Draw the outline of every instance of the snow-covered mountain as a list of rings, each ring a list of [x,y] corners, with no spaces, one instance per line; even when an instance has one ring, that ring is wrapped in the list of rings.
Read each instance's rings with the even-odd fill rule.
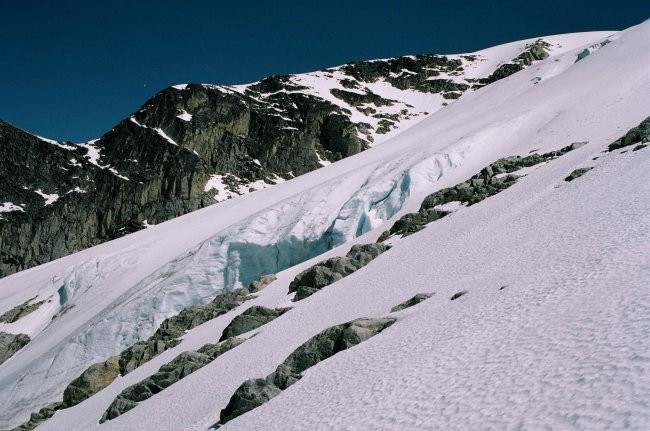
[[[459,67],[440,67],[411,79],[408,57],[345,66],[311,74],[279,78],[247,86],[179,86],[155,96],[186,102],[176,124],[182,125],[200,117],[198,97],[244,95],[279,113],[295,92],[331,102],[355,129],[361,152],[270,187],[230,199],[0,280],[0,326],[6,351],[17,351],[0,365],[0,427],[13,428],[29,420],[41,430],[205,430],[212,426],[234,429],[645,429],[650,422],[648,357],[650,324],[648,211],[650,207],[647,140],[650,129],[650,21],[621,32],[569,34],[517,42],[469,55],[447,56],[444,65],[458,59]],[[157,105],[152,103],[121,124],[169,140],[190,152],[196,149],[154,121]],[[414,93],[434,76],[455,83],[438,93]],[[389,116],[403,111],[382,137],[378,113]],[[313,146],[314,159],[336,161],[326,147]],[[532,62],[525,53],[543,49],[549,54]],[[285,127],[302,130],[294,118],[279,119]],[[97,150],[100,158],[111,150],[97,143],[84,144]],[[111,163],[108,174],[131,177]],[[12,200],[3,214],[21,213]]]
[[[466,55],[418,55],[352,63],[316,72],[295,75],[273,76],[248,85],[230,86],[202,84],[179,84],[157,93],[138,110],[100,138],[76,145],[42,138],[0,121],[0,277],[23,270],[230,198],[282,182],[377,145],[459,98],[462,94],[483,87],[531,65],[544,58],[599,40],[604,43],[609,33],[585,33],[566,38],[551,37],[526,40]]]

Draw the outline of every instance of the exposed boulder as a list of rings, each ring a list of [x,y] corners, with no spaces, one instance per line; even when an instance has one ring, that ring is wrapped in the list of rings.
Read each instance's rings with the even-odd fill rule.
[[[219,341],[225,340],[231,337],[235,337],[239,335],[260,327],[287,312],[291,308],[280,308],[272,309],[261,306],[253,306],[234,318],[229,325],[225,328]]]
[[[252,379],[245,382],[236,390],[226,407],[220,412],[219,426],[265,403],[300,379],[303,372],[313,366],[337,353],[354,346],[376,335],[393,324],[396,320],[392,318],[361,318],[347,323],[331,327],[314,336],[288,356],[282,364],[277,367],[275,372],[264,378]]]
[[[224,353],[241,344],[244,340],[236,338],[230,338],[220,344],[207,344],[196,351],[184,352],[165,365],[161,366],[155,374],[123,390],[113,401],[101,418],[100,423],[113,419],[136,407],[140,401],[141,402],[149,398],[211,362]]]
[[[109,385],[120,375],[118,362],[120,356],[114,356],[101,363],[93,364],[88,368],[76,379],[71,382],[64,390],[62,408],[69,408],[85,400]]]
[[[34,297],[23,303],[9,310],[0,316],[0,323],[13,323],[31,313],[37,309],[47,301],[45,300],[29,304],[37,297]]]
[[[467,291],[460,291],[451,296],[450,300],[453,301],[461,297],[466,294],[467,294]]]
[[[0,364],[4,363],[7,360],[26,345],[30,342],[30,337],[25,334],[13,334],[0,331]]]
[[[638,126],[631,129],[623,136],[609,145],[607,151],[611,152],[612,151],[636,144],[644,145],[650,141],[650,117],[646,117]]]
[[[475,88],[498,81],[511,75],[523,69],[528,66],[532,65],[534,61],[543,60],[549,56],[548,49],[551,45],[541,39],[539,39],[533,43],[526,46],[526,50],[512,60],[508,63],[501,64],[490,76],[478,80],[480,84],[473,86]]]
[[[273,274],[268,274],[262,276],[257,280],[253,281],[247,288],[250,293],[256,293],[262,290],[278,278]]]
[[[411,298],[395,306],[391,310],[391,312],[396,312],[414,306],[427,299],[434,295],[433,291],[432,293],[421,293],[417,294]]]
[[[565,182],[570,182],[577,178],[581,177],[583,175],[587,172],[594,168],[590,167],[586,167],[584,168],[579,168],[572,171],[570,175],[565,178]]]
[[[297,275],[289,286],[289,293],[296,293],[293,301],[298,301],[310,296],[325,287],[351,274],[367,264],[390,247],[381,243],[369,243],[371,244],[354,245],[344,257],[334,257],[318,263]]]
[[[331,327],[325,330],[312,338],[297,349],[284,360],[283,365],[288,368],[294,373],[301,373],[309,368],[341,351],[345,350],[362,342],[376,335],[394,323],[397,320],[393,318],[361,318],[347,323]]]
[[[382,98],[382,97],[366,89],[365,93],[354,92],[350,91],[335,89],[331,89],[330,93],[334,96],[344,101],[350,105],[355,107],[366,104],[372,104],[378,107],[385,106],[391,106],[397,101]]]
[[[42,408],[37,412],[31,414],[29,421],[14,428],[9,431],[30,431],[34,429],[43,422],[50,418],[54,415],[56,411],[62,408],[62,402],[56,402],[48,405]]]
[[[262,379],[262,378],[247,380],[235,391],[228,404],[221,412],[220,417],[220,424],[224,424],[229,421],[237,417],[262,405],[281,393],[282,390],[274,384],[273,379],[269,377]]]

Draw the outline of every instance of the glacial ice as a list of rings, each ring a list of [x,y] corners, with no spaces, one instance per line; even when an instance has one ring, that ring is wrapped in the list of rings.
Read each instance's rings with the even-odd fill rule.
[[[530,86],[530,73],[511,79],[514,85],[482,89],[469,95],[473,108],[464,99],[454,104],[453,109],[408,130],[386,148],[378,148],[328,167],[316,174],[326,179],[319,183],[307,175],[279,187],[298,185],[291,194],[281,195],[269,190],[256,195],[263,201],[266,196],[285,196],[285,200],[253,206],[265,210],[235,219],[210,237],[184,246],[196,245],[181,253],[176,245],[174,260],[152,260],[157,266],[146,266],[147,276],[119,287],[120,296],[99,308],[90,301],[112,287],[109,281],[139,264],[138,255],[155,252],[151,242],[121,249],[96,248],[107,255],[85,253],[83,259],[61,260],[73,265],[65,269],[60,262],[51,264],[52,271],[34,270],[30,275],[48,295],[58,291],[66,307],[76,307],[39,333],[33,345],[51,347],[43,356],[31,355],[38,349],[27,346],[22,356],[30,361],[28,366],[12,368],[12,374],[3,375],[0,401],[3,405],[0,422],[15,421],[16,415],[31,411],[59,398],[64,386],[90,364],[103,360],[136,341],[152,334],[163,319],[190,305],[206,302],[221,290],[235,288],[262,274],[286,268],[367,232],[403,209],[420,193],[434,191],[435,182],[459,175],[455,170],[465,161],[467,169],[457,169],[468,175],[477,168],[469,163],[480,163],[521,150],[558,146],[557,130],[570,130],[563,139],[590,139],[604,128],[629,116],[626,110],[617,119],[609,112],[605,123],[597,116],[579,128],[566,126],[587,117],[582,111],[584,102],[566,108],[563,78],[546,79],[536,86]],[[558,95],[548,104],[530,111],[532,97],[548,87]],[[226,202],[211,210],[214,217],[224,217],[241,210]],[[170,232],[163,224],[132,235],[140,239]],[[557,113],[561,107],[564,113],[551,123],[539,112]],[[604,93],[591,96],[597,101],[608,98],[610,86],[602,85]],[[506,120],[526,111],[521,124]],[[546,77],[555,63],[548,63],[542,71]],[[582,81],[575,79],[575,87],[584,94]],[[203,227],[187,225],[186,233]],[[89,162],[93,162],[93,152],[87,147]],[[75,312],[75,322],[64,320]],[[570,69],[566,75],[575,77],[568,64],[560,63]],[[495,111],[495,102],[504,104]],[[62,321],[67,327],[56,327]]]

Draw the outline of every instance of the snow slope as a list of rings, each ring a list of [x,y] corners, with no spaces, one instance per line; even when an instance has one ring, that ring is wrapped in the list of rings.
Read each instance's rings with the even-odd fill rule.
[[[164,353],[76,407],[60,411],[38,429],[93,430],[105,409],[119,391],[147,376],[181,352],[215,341],[232,317],[252,305],[291,306],[286,287],[296,273],[327,256],[344,254],[353,242],[371,242],[387,227],[386,220],[417,208],[425,194],[459,183],[500,157],[554,150],[581,140],[590,144],[529,172],[517,185],[475,206],[464,208],[411,237],[398,241],[392,249],[355,274],[299,303],[290,311],[259,330],[258,335],[124,415],[102,425],[100,429],[205,429],[215,422],[236,387],[248,378],[265,376],[299,345],[326,327],[361,316],[378,317],[388,314],[391,307],[419,292],[436,291],[434,298],[397,314],[398,322],[380,335],[309,370],[302,380],[266,405],[227,424],[225,429],[290,428],[300,429],[543,428],[617,428],[625,423],[637,430],[649,422],[648,391],[648,293],[648,197],[647,151],[602,155],[599,151],[650,114],[649,22],[617,34],[613,41],[576,63],[577,54],[602,39],[602,33],[580,39],[585,45],[556,54],[528,69],[470,94],[375,148],[287,182],[201,210],[114,241],[0,280],[0,313],[37,295],[54,301],[13,324],[0,324],[0,331],[29,334],[34,340],[0,367],[0,426],[7,427],[26,421],[30,412],[60,398],[63,387],[90,365],[151,334],[162,320],[190,304],[207,301],[219,290],[245,284],[263,273],[285,270],[259,298],[188,333],[181,345]],[[562,181],[573,169],[587,165],[597,167],[571,184]],[[463,289],[470,293],[453,303],[448,297]]]

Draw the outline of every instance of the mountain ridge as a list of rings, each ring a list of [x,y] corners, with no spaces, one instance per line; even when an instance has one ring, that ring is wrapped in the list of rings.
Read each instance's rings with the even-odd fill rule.
[[[0,177],[4,210],[0,215],[0,277],[28,268],[133,232],[224,200],[287,180],[379,144],[453,101],[463,93],[494,81],[494,70],[512,64],[497,75],[500,79],[524,68],[552,52],[568,49],[555,40],[563,36],[549,36],[546,45],[537,45],[541,37],[499,46],[497,58],[488,58],[489,49],[476,54],[407,56],[353,63],[306,74],[272,76],[255,83],[233,86],[205,84],[179,84],[158,92],[138,110],[100,138],[79,144],[61,143],[24,132],[0,121]],[[606,33],[580,33],[578,44],[587,38],[601,39]]]

